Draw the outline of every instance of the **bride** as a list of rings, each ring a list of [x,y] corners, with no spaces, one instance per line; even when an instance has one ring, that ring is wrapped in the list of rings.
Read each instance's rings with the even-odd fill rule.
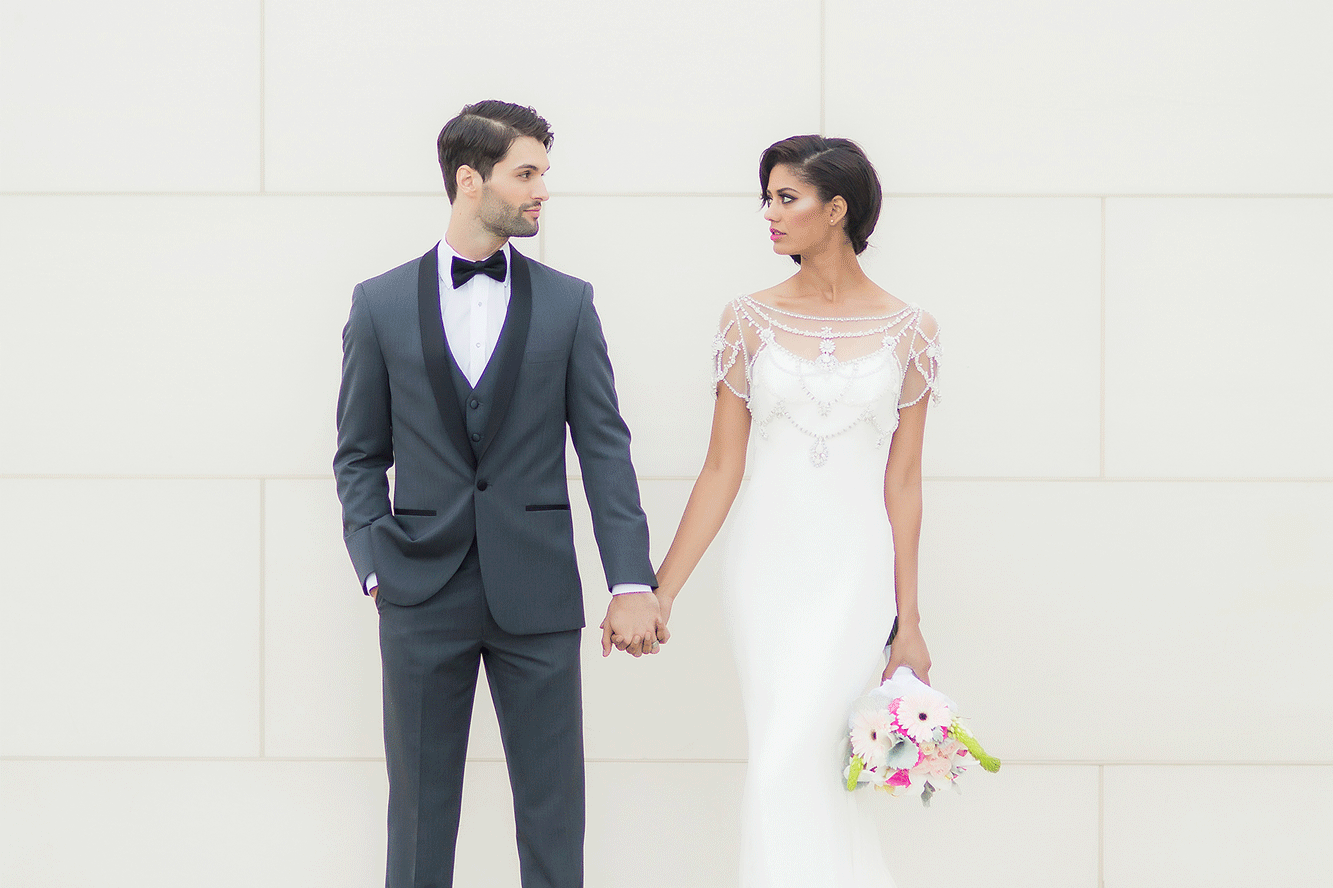
[[[874,674],[891,630],[896,631],[884,677],[906,664],[927,682],[931,659],[919,624],[917,562],[922,509],[921,458],[928,400],[937,398],[938,330],[934,317],[884,291],[867,277],[857,260],[877,222],[882,196],[877,175],[861,148],[847,139],[794,136],[769,146],[760,159],[760,181],[774,252],[791,256],[800,268],[785,282],[726,305],[715,341],[717,396],[708,453],[669,551],[657,574],[662,618],[668,621],[674,601],[733,506],[751,447],[750,484],[734,519],[725,579],[725,610],[737,660],[749,736],[749,762],[742,814],[741,884],[746,888],[883,888],[893,885],[878,846],[870,804],[842,787],[843,746],[850,706]],[[617,646],[647,653],[652,641],[616,638]]]

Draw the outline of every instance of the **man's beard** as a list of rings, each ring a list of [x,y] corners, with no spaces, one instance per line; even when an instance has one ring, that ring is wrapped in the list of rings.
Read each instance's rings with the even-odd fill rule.
[[[521,208],[495,201],[483,205],[480,216],[480,221],[487,231],[499,237],[531,237],[538,233],[539,225],[538,220],[527,218],[524,214],[526,210],[540,207],[540,204],[532,204]]]

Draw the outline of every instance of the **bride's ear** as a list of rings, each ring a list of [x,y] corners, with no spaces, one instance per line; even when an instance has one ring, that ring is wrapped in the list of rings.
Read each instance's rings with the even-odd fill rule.
[[[847,213],[847,202],[841,195],[837,195],[830,200],[827,205],[830,226],[836,226],[840,224],[845,220]]]

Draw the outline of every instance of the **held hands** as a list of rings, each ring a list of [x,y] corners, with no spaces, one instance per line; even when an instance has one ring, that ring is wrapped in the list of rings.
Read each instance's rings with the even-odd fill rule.
[[[636,658],[644,654],[654,654],[660,650],[660,644],[666,643],[671,636],[665,625],[671,608],[669,602],[663,606],[657,593],[637,592],[613,596],[608,608],[606,617],[601,624],[603,656],[608,656],[612,647],[629,653]]]
[[[918,625],[905,624],[900,626],[891,646],[887,665],[882,676],[882,680],[888,680],[899,666],[907,665],[923,683],[930,685],[928,674],[932,663],[924,638]]]

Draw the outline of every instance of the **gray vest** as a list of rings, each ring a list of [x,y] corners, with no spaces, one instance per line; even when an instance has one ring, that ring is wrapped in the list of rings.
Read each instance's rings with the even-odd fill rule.
[[[498,342],[496,348],[475,389],[472,387],[451,354],[448,364],[454,387],[466,425],[467,435],[475,456],[479,458],[482,441],[495,397],[496,380],[499,375],[495,370],[495,357],[501,350]]]

